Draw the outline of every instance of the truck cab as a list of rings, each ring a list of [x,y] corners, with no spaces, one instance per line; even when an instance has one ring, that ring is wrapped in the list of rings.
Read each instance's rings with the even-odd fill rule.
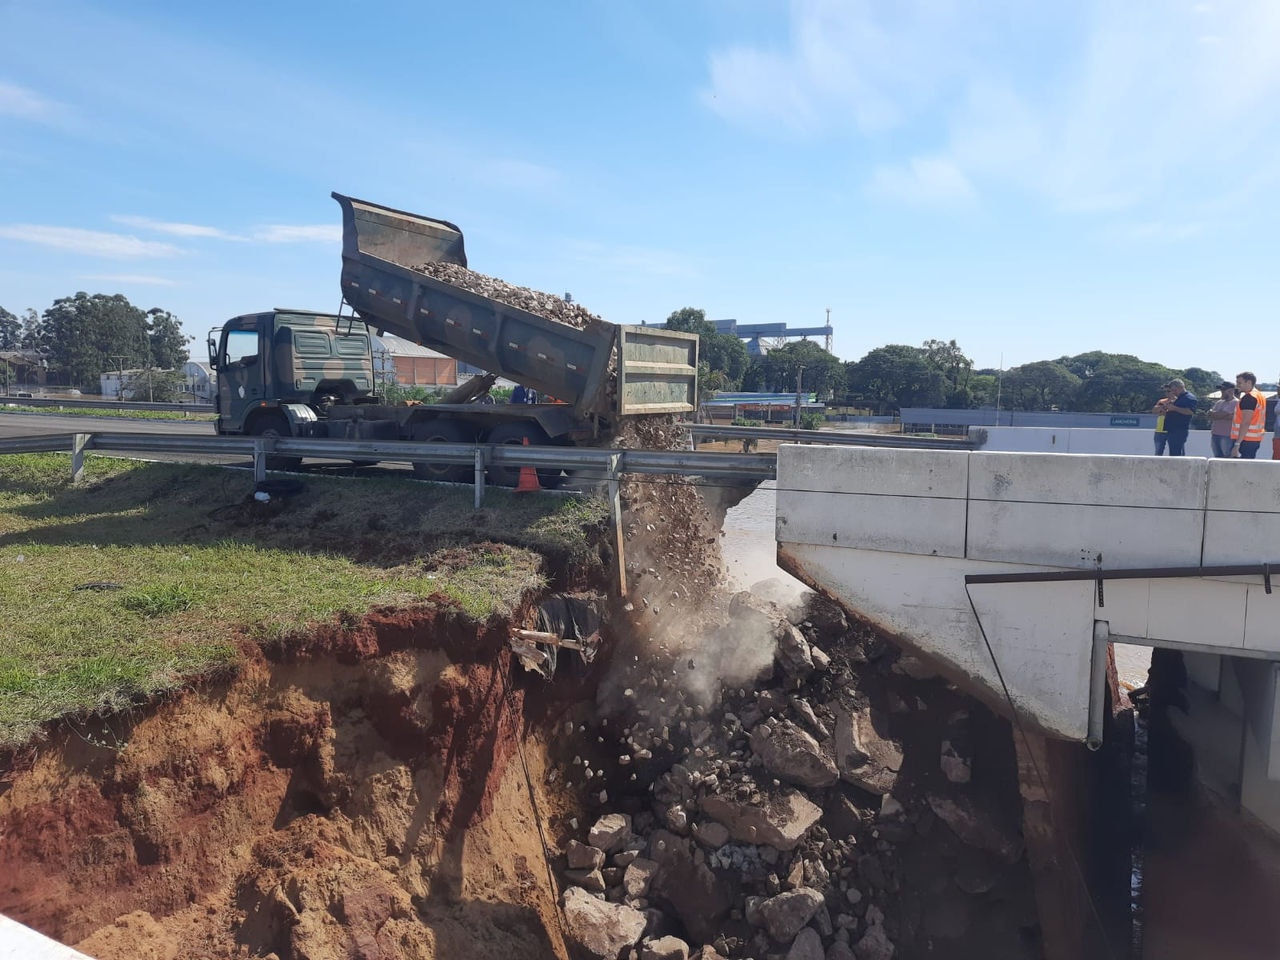
[[[372,333],[360,319],[300,311],[278,309],[270,312],[242,315],[209,332],[209,362],[219,377],[216,403],[218,434],[304,435],[309,431],[300,428],[333,404],[375,403]]]

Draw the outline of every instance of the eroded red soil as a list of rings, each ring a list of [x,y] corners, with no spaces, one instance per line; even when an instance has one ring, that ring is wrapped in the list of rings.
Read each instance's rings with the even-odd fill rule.
[[[207,685],[142,714],[60,734],[10,770],[0,802],[0,911],[98,958],[193,958],[277,955],[282,958],[566,957],[539,834],[561,801],[545,794],[544,757],[537,731],[528,729],[524,688],[507,686],[510,673],[500,637],[398,614],[316,637],[306,649],[272,661],[255,651],[237,678]]]

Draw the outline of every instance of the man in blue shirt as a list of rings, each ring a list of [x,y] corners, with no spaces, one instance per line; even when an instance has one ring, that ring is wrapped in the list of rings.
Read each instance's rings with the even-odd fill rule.
[[[1165,417],[1165,425],[1168,436],[1168,455],[1173,456],[1183,456],[1192,418],[1196,410],[1198,401],[1195,395],[1186,390],[1184,380],[1175,379],[1169,382],[1170,397],[1157,405],[1157,412],[1163,412]]]

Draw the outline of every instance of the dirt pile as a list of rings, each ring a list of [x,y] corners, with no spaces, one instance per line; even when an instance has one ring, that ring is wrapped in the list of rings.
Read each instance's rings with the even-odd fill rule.
[[[590,956],[676,956],[868,958],[950,956],[1030,958],[1040,955],[1029,869],[1022,855],[1013,753],[1007,725],[937,679],[913,679],[921,665],[899,656],[878,637],[848,625],[840,611],[815,596],[791,615],[741,594],[728,606],[721,626],[691,643],[648,639],[620,652],[598,695],[597,721],[578,742],[597,745],[557,772],[592,795],[597,816],[564,851],[565,907],[571,935]],[[598,902],[584,911],[584,893]]]

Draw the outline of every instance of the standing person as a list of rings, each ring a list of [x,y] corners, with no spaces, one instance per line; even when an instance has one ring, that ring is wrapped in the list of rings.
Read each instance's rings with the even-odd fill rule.
[[[1170,456],[1184,456],[1191,419],[1195,412],[1198,401],[1195,395],[1186,390],[1184,380],[1176,378],[1169,383],[1170,393],[1169,398],[1157,405],[1157,412],[1163,412],[1165,416],[1165,428],[1167,433],[1168,451]]]
[[[1239,401],[1235,393],[1236,388],[1234,383],[1224,381],[1219,384],[1220,398],[1212,407],[1208,413],[1208,417],[1211,422],[1211,443],[1213,458],[1230,458],[1232,445],[1231,434],[1232,424]]]
[[[1237,408],[1232,420],[1231,437],[1233,444],[1231,456],[1246,459],[1255,459],[1265,430],[1265,419],[1266,401],[1261,392],[1256,389],[1256,375],[1249,370],[1237,375],[1236,383],[1239,400]]]
[[[1168,438],[1166,427],[1166,405],[1169,400],[1171,384],[1167,383],[1161,387],[1164,395],[1151,410],[1157,414],[1154,437],[1154,455],[1159,456],[1165,454]]]

